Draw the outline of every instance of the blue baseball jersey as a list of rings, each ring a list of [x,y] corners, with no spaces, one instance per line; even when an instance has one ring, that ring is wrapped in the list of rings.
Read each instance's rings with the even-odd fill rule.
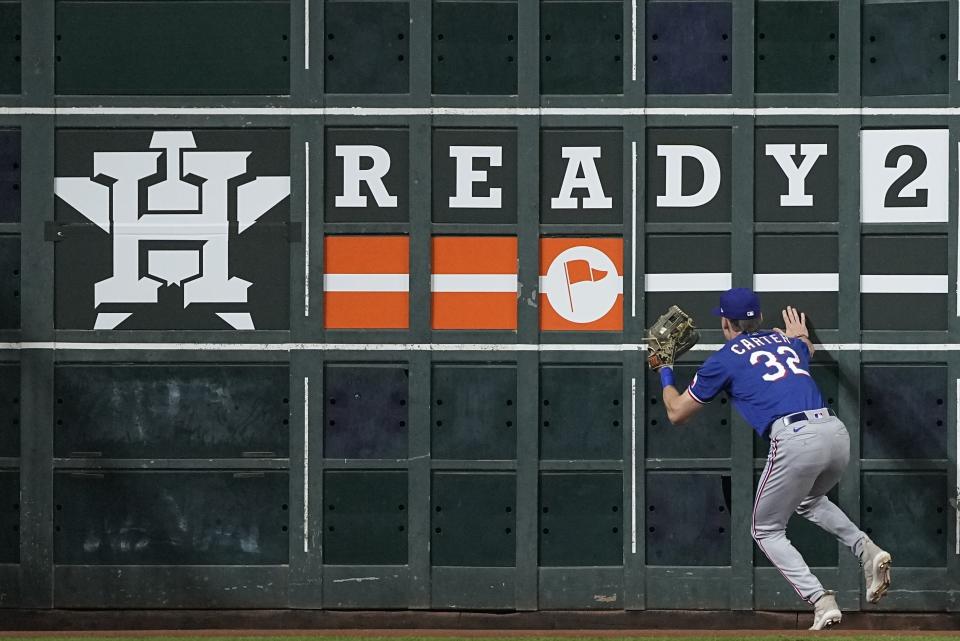
[[[734,406],[759,434],[763,435],[767,427],[774,421],[791,413],[822,408],[824,404],[819,390],[809,373],[810,351],[800,338],[790,338],[769,329],[747,334],[741,334],[726,342],[722,348],[708,358],[696,374],[687,391],[698,403],[708,403],[722,391],[728,392]]]

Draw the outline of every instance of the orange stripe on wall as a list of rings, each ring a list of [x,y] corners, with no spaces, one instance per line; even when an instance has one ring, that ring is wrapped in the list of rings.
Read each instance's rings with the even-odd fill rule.
[[[371,273],[375,274],[382,273],[405,274],[409,272],[409,240],[407,236],[381,236],[377,235],[349,236],[332,235],[324,237],[324,273]]]
[[[326,292],[324,300],[324,317],[325,327],[329,329],[407,329],[409,325],[409,295],[405,292]]]
[[[550,305],[545,294],[540,294],[540,322],[542,330],[604,331],[623,331],[623,295],[618,296],[611,310],[603,317],[590,323],[574,323],[565,319],[556,312]]]
[[[433,274],[516,274],[518,270],[517,266],[518,252],[517,238],[513,236],[497,237],[478,237],[434,236],[432,240],[433,255],[432,262]]]
[[[490,329],[515,330],[517,326],[517,296],[513,293],[453,293],[445,292],[432,294],[432,328],[437,329]]]

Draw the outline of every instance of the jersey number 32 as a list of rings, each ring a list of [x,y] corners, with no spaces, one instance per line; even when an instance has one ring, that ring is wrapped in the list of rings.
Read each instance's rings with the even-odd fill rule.
[[[793,374],[809,376],[809,372],[799,367],[800,359],[799,355],[789,346],[781,346],[776,350],[778,355],[785,356],[786,369],[776,355],[768,351],[761,351],[753,352],[750,357],[750,361],[751,365],[763,364],[770,371],[762,375],[764,381],[776,381],[782,379],[787,373],[787,367]]]

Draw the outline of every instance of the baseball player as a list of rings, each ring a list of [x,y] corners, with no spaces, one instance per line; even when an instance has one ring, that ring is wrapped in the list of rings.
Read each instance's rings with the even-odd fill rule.
[[[789,517],[796,512],[830,533],[851,549],[861,562],[865,576],[867,601],[875,604],[889,588],[891,555],[874,544],[826,495],[839,480],[850,458],[849,434],[832,409],[825,407],[819,390],[809,373],[809,361],[815,350],[807,331],[805,315],[790,306],[783,310],[784,329],[760,330],[762,315],[758,296],[750,289],[738,288],[725,291],[713,313],[720,318],[726,343],[704,363],[683,395],[677,391],[671,366],[659,367],[667,416],[673,425],[684,423],[721,392],[726,392],[734,406],[754,429],[771,443],[767,462],[757,489],[753,512],[752,535],[758,546],[799,595],[814,607],[813,631],[839,623],[842,616],[832,591],[825,590],[784,533]]]

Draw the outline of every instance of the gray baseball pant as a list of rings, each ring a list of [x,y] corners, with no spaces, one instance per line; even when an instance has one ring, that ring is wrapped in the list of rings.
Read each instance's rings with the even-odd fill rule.
[[[850,453],[849,435],[843,423],[823,410],[821,418],[814,418],[814,412],[807,412],[809,420],[796,422],[786,427],[780,419],[774,423],[770,433],[771,443],[766,465],[758,486],[753,513],[752,535],[758,546],[802,598],[811,604],[825,592],[821,583],[812,573],[803,558],[786,536],[786,525],[794,511],[832,534],[860,558],[866,535],[833,503],[825,496],[838,482],[849,461]]]

